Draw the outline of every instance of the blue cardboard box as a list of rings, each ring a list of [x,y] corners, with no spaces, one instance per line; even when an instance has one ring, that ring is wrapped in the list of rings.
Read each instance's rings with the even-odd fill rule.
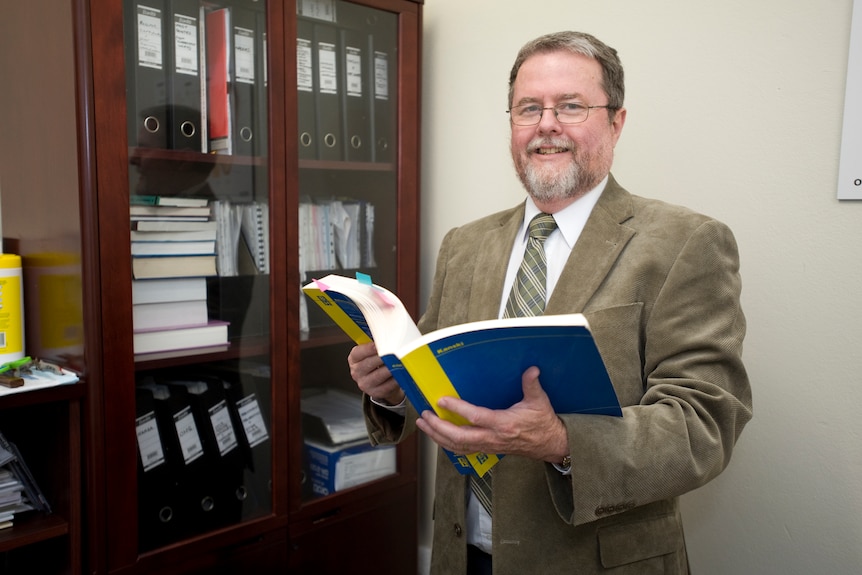
[[[306,470],[313,492],[316,496],[323,496],[378,479],[396,472],[396,446],[372,446],[367,439],[332,446],[310,439],[305,439]]]

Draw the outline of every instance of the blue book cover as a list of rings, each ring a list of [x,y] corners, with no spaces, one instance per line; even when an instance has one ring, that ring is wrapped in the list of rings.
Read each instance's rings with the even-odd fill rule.
[[[452,396],[489,409],[506,409],[523,399],[521,375],[532,365],[540,369],[539,381],[558,414],[579,413],[622,417],[620,404],[586,319],[582,314],[549,315],[479,321],[444,328],[422,335],[396,296],[384,288],[342,276],[328,276],[303,288],[356,343],[373,340],[381,357],[413,406],[419,413],[430,409],[442,418],[460,425],[468,424],[460,416],[439,408],[436,403],[442,396]],[[447,455],[460,472],[484,475],[502,456],[479,453],[460,456],[446,451]]]
[[[521,375],[531,366],[538,366],[541,372],[539,379],[557,413],[588,413],[621,416],[619,403],[598,350],[586,322],[579,313],[531,318],[515,318],[471,323],[433,332],[397,352],[413,377],[427,393],[433,395],[440,384],[438,369],[443,372],[460,398],[471,403],[492,409],[505,409],[522,399]]]

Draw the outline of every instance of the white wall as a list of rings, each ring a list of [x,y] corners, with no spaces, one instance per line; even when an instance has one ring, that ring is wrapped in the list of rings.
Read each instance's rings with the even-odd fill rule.
[[[426,299],[439,243],[448,228],[518,202],[524,197],[508,157],[507,76],[518,47],[536,35],[561,29],[589,31],[618,49],[626,69],[628,117],[612,172],[632,192],[690,206],[727,222],[737,234],[742,260],[743,302],[750,326],[744,352],[753,385],[755,416],[743,434],[729,469],[711,484],[684,497],[684,515],[693,571],[701,575],[860,573],[862,569],[862,315],[862,202],[838,202],[836,188],[852,0],[732,0],[693,3],[689,0],[589,2],[582,0],[425,0],[423,118],[422,287]],[[423,533],[427,545],[431,482],[427,465]]]
[[[76,140],[75,73],[71,3],[43,0],[23,2],[0,0],[0,42],[0,77],[4,81],[0,93],[0,182],[3,192],[3,206],[7,214],[1,230],[9,237],[22,239],[30,249],[24,252],[59,249],[68,244],[61,241],[55,245],[54,240],[78,236],[80,219],[72,216],[78,212],[78,181]],[[43,218],[13,218],[9,214],[40,214]]]

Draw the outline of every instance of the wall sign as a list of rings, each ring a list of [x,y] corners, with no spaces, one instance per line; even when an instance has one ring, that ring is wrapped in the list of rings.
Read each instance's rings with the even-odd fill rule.
[[[838,186],[838,200],[862,200],[862,0],[854,0],[852,17],[847,74]]]

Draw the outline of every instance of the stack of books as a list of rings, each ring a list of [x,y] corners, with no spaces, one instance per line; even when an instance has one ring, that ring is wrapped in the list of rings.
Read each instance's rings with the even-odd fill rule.
[[[134,280],[132,284],[133,303],[134,353],[138,354],[220,347],[228,345],[228,323],[208,318],[206,277],[155,279]]]
[[[211,211],[206,198],[188,198],[153,196],[134,196],[130,207],[132,270],[134,279],[204,276],[216,275],[216,222],[211,220]]]
[[[207,198],[153,196],[133,196],[130,207],[133,286],[133,309],[134,353],[141,354],[227,346],[228,340],[227,323],[208,319],[206,277],[217,275],[216,254],[217,224],[211,217],[211,207]]]
[[[51,508],[23,459],[16,445],[0,433],[0,530],[12,527],[17,514],[33,510],[39,510],[50,513]]]

